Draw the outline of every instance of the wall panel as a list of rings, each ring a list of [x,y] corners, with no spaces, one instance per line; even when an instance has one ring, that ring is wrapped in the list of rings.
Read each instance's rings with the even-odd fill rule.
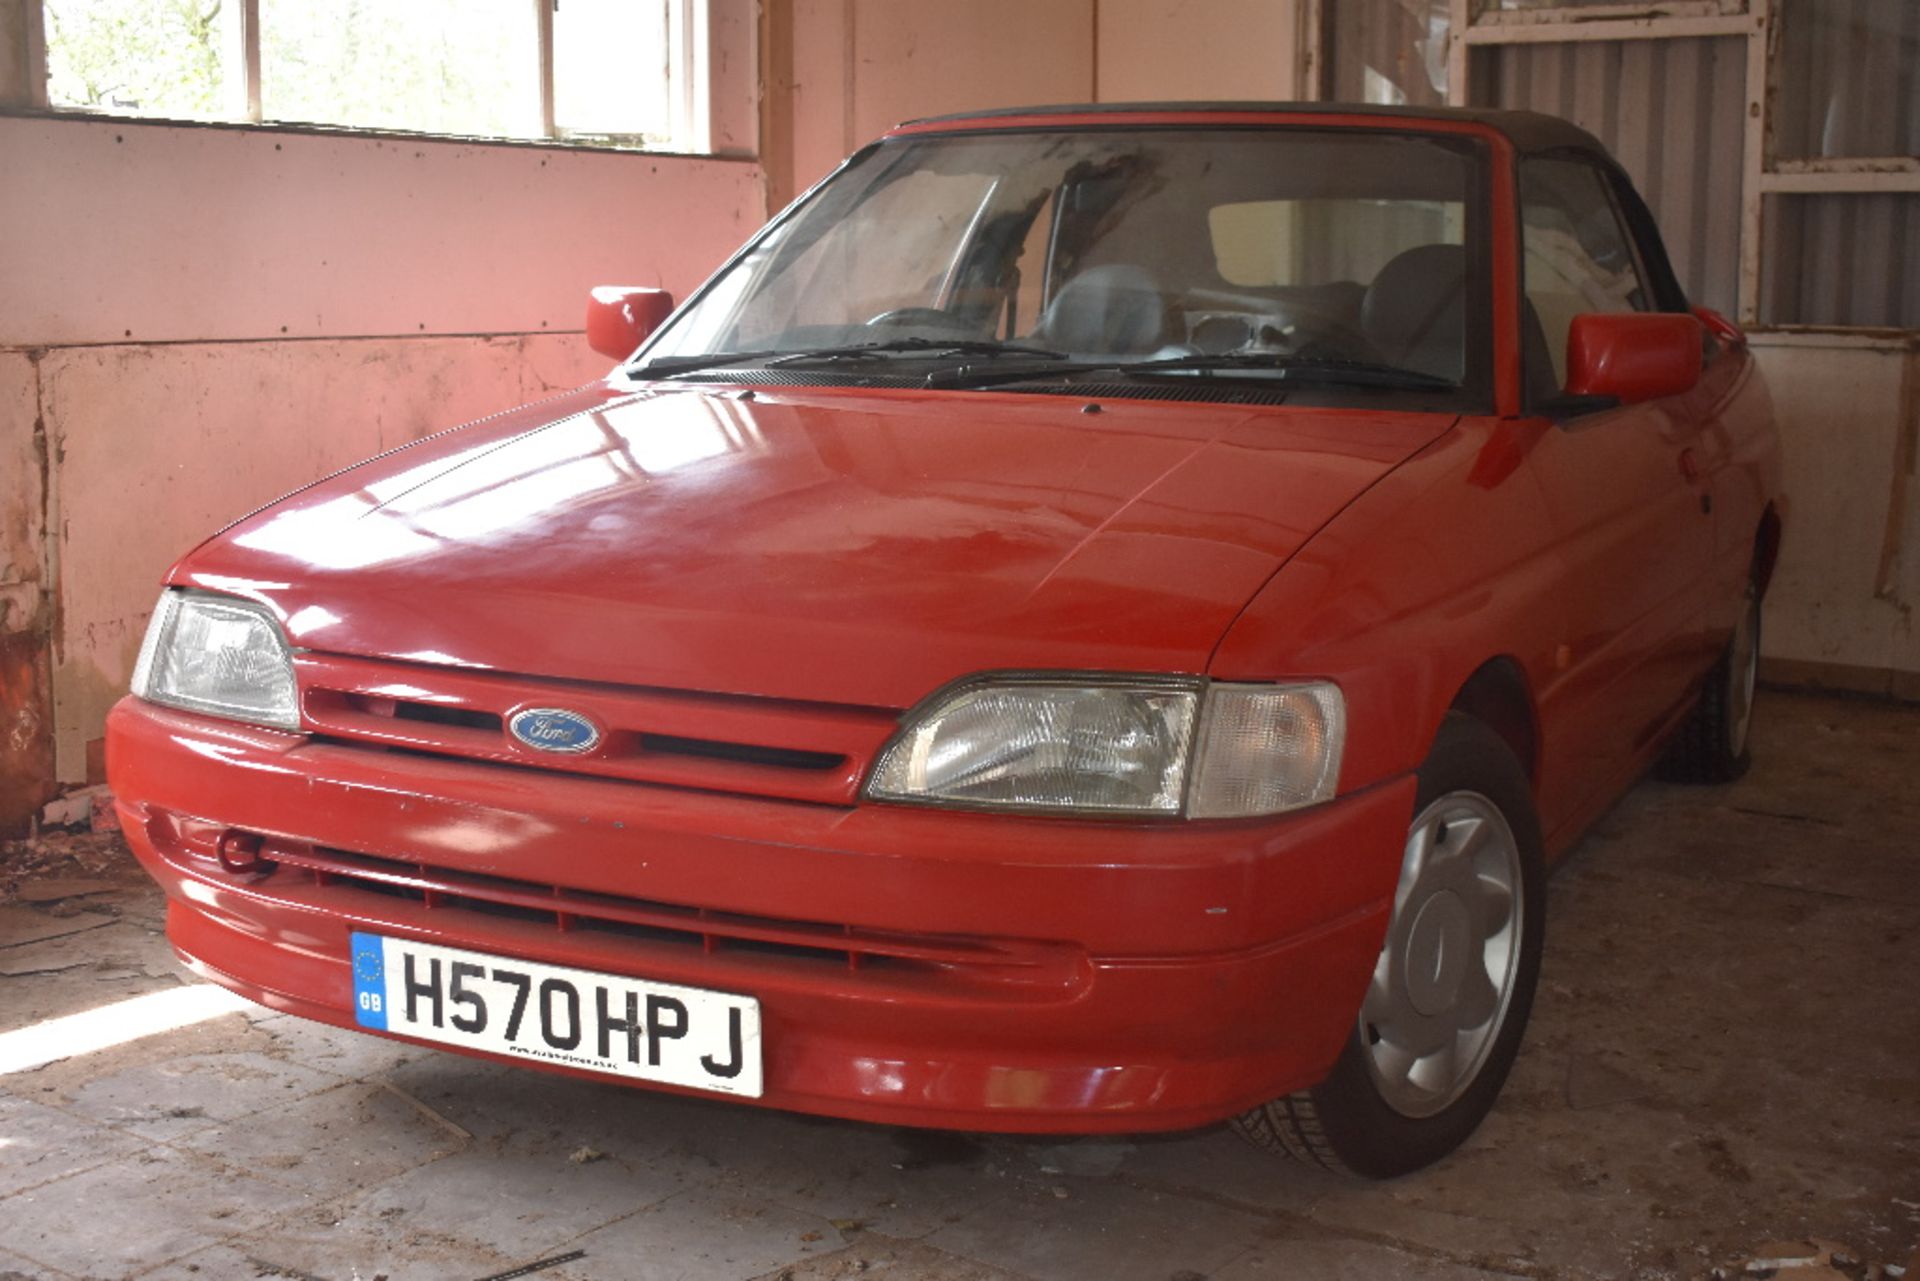
[[[1256,0],[1098,0],[1097,97],[1104,102],[1194,100],[1284,100],[1295,97],[1296,20],[1291,5]]]
[[[1903,349],[1871,346],[1845,337],[1770,338],[1761,334],[1754,340],[1780,419],[1789,510],[1775,583],[1768,597],[1763,654],[1791,665],[1784,674],[1795,680],[1831,669],[1853,669],[1850,684],[1881,674],[1890,682],[1882,690],[1920,699],[1920,633],[1913,616],[1920,603],[1920,479],[1913,476],[1919,409],[1914,381],[1920,358]]]
[[[970,0],[963,5],[944,0],[852,0],[851,118],[856,146],[906,119],[966,110],[1091,100],[1094,95],[1094,0]]]
[[[54,350],[42,360],[42,412],[58,464],[53,473],[61,623],[52,676],[60,777],[83,782],[105,713],[124,690],[164,570],[218,528],[293,489],[397,444],[578,385],[604,371],[606,364],[576,335],[491,339],[449,338],[115,346]],[[166,406],[166,418],[156,423],[154,406]]]
[[[757,164],[541,147],[70,119],[0,118],[0,271],[9,304],[0,310],[0,346],[580,330],[587,288],[600,283],[664,284],[682,295],[760,223],[764,214]]]

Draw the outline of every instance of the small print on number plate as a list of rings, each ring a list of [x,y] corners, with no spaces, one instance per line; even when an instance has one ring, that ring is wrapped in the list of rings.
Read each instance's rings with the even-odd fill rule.
[[[537,963],[356,932],[352,936],[356,1015],[360,1025],[408,1036],[652,1081],[749,1097],[762,1095],[759,1006],[752,998]]]

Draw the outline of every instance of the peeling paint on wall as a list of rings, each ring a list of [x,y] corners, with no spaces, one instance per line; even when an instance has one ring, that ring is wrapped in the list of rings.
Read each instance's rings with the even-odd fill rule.
[[[19,835],[30,817],[55,791],[48,732],[46,637],[26,631],[0,635],[0,836]]]
[[[49,679],[50,623],[47,592],[45,502],[48,461],[38,411],[38,354],[0,352],[0,835],[13,834],[54,790]]]

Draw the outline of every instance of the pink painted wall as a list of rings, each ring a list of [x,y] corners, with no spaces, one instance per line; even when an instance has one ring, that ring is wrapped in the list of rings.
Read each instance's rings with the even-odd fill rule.
[[[793,178],[799,191],[829,171],[845,154],[905,119],[964,110],[1066,102],[1236,98],[1278,100],[1296,97],[1297,16],[1293,0],[971,0],[963,4],[932,0],[786,0],[793,25]]]
[[[64,782],[87,781],[105,711],[122,692],[165,566],[223,523],[312,479],[389,446],[588,380],[607,367],[579,335],[587,290],[597,283],[662,284],[684,295],[765,219],[757,162],[465,142],[64,118],[0,117],[0,409],[0,639],[34,655],[46,684],[28,746],[8,767],[24,778],[47,766]]]
[[[762,220],[755,165],[749,162],[449,141],[65,119],[0,118],[0,268],[10,304],[0,310],[0,345],[16,345],[567,331],[579,329],[586,289],[615,280],[687,290]]]

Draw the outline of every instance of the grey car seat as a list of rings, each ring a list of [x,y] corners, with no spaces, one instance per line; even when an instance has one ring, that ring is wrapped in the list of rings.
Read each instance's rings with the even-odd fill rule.
[[[1389,261],[1368,287],[1361,305],[1361,328],[1382,359],[1394,365],[1459,382],[1464,372],[1467,260],[1463,246],[1433,243],[1404,251]]]
[[[1093,267],[1071,278],[1056,294],[1036,324],[1032,337],[1037,341],[1077,354],[1150,355],[1165,344],[1168,325],[1167,307],[1157,282],[1146,270],[1128,263]]]

